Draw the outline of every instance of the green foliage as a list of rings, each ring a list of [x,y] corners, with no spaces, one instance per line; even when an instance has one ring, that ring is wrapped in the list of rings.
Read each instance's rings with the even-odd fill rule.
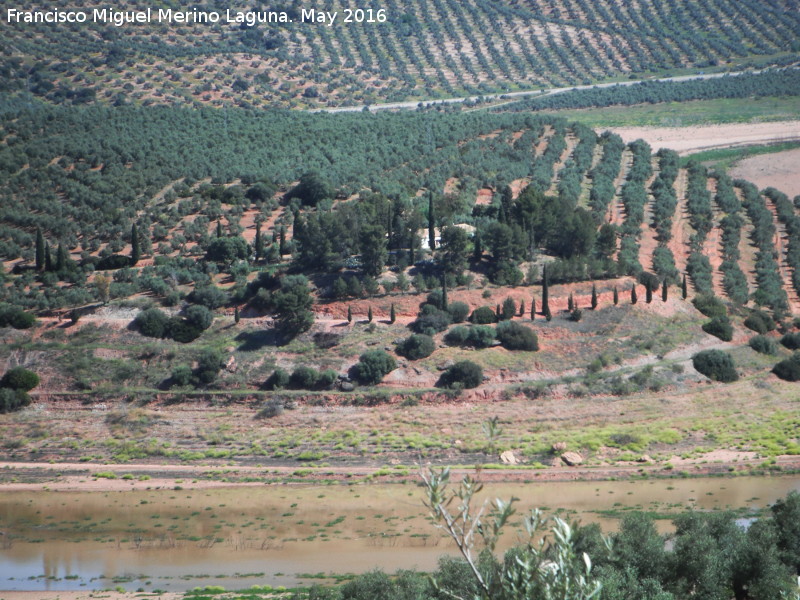
[[[706,350],[695,354],[692,358],[694,368],[699,372],[713,380],[723,382],[733,382],[739,380],[732,357],[728,353],[718,350]]]
[[[190,367],[186,365],[178,365],[171,371],[171,383],[174,385],[183,387],[189,385],[192,380],[192,371]]]
[[[763,334],[772,331],[776,328],[776,324],[770,315],[764,311],[754,310],[746,317],[743,323],[745,327],[759,334]]]
[[[392,356],[382,350],[372,350],[363,354],[359,357],[359,361],[354,367],[354,372],[357,379],[361,382],[368,385],[373,385],[381,382],[384,376],[396,368],[396,361]]]
[[[188,300],[193,303],[202,305],[212,310],[221,307],[229,301],[228,294],[223,290],[213,285],[198,286],[188,295]]]
[[[207,349],[202,351],[198,357],[198,366],[195,372],[195,377],[200,384],[209,384],[214,382],[217,378],[219,372],[222,368],[223,364],[223,357],[217,350]]]
[[[169,319],[167,315],[159,309],[155,308],[150,308],[140,312],[133,321],[134,327],[143,335],[148,337],[161,338],[165,336],[166,327]]]
[[[40,381],[38,375],[34,372],[22,367],[15,367],[10,369],[5,373],[0,381],[0,386],[17,391],[28,392],[37,386]]]
[[[507,350],[539,351],[538,339],[536,333],[530,328],[513,321],[503,321],[496,326],[496,337]]]
[[[733,328],[727,316],[718,316],[713,318],[702,326],[703,331],[724,341],[731,341],[733,336]]]
[[[474,310],[470,318],[471,322],[475,324],[489,324],[497,322],[497,316],[495,311],[491,307],[483,306]]]
[[[772,371],[775,375],[784,380],[789,381],[800,381],[800,353],[795,352],[791,357],[779,362],[774,367]]]
[[[397,346],[397,353],[411,360],[416,360],[430,356],[436,348],[432,337],[424,334],[414,334],[407,338]]]
[[[792,490],[785,499],[778,500],[771,508],[777,531],[777,543],[783,562],[788,565],[796,573],[800,572],[800,493]]]
[[[415,332],[431,336],[438,332],[443,331],[449,326],[452,320],[450,313],[446,311],[436,308],[433,304],[424,304],[417,318],[410,326]]]
[[[264,384],[265,389],[270,390],[281,390],[288,386],[290,379],[289,375],[283,368],[276,368],[273,372],[267,379]]]
[[[286,198],[299,198],[306,206],[315,206],[324,199],[334,198],[334,192],[332,186],[316,171],[310,171],[303,174],[300,178],[298,184],[287,193]]]
[[[511,319],[516,315],[517,309],[516,305],[512,297],[507,297],[503,302],[501,312],[501,320],[505,321]]]
[[[315,388],[319,379],[319,374],[317,370],[306,366],[299,366],[292,372],[289,378],[289,384],[293,387],[299,389],[305,389],[310,390]]]
[[[17,390],[0,386],[0,413],[9,413],[20,409],[30,404],[30,398],[26,392],[22,390]]]
[[[460,361],[448,368],[441,376],[439,383],[442,387],[454,389],[468,389],[477,387],[483,382],[483,375],[482,368],[477,364],[471,361]]]
[[[230,236],[228,237],[219,237],[212,239],[207,248],[205,258],[210,261],[229,264],[236,260],[248,260],[250,253],[250,248],[248,243],[240,236]]]
[[[28,329],[34,325],[36,321],[33,315],[11,305],[5,304],[0,304],[0,328],[10,326],[15,329]]]
[[[757,335],[750,338],[748,342],[749,345],[753,350],[762,354],[771,355],[776,355],[778,351],[777,343],[771,338],[761,335]]]
[[[212,312],[206,307],[202,305],[190,305],[185,310],[183,315],[188,325],[203,331],[207,330],[212,324],[214,316]]]
[[[721,317],[725,317],[727,314],[727,310],[722,301],[711,293],[705,293],[699,294],[692,300],[693,304],[701,313],[710,318]]]
[[[313,300],[307,279],[300,275],[283,276],[279,289],[272,296],[272,304],[278,326],[285,334],[296,335],[308,330],[313,325],[314,317],[310,309],[313,304]]]
[[[465,321],[469,314],[469,307],[466,303],[459,301],[449,302],[447,310],[450,314],[453,323],[460,323]]]
[[[791,350],[800,350],[800,333],[796,332],[790,332],[785,334],[781,337],[780,342],[783,346]]]

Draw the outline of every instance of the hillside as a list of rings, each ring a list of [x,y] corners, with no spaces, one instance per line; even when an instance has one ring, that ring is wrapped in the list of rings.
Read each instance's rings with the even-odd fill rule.
[[[284,13],[291,23],[227,23],[227,12],[247,14],[248,5],[211,0],[193,7],[190,18],[199,12],[221,15],[218,23],[205,22],[128,24],[117,27],[112,22],[91,23],[92,9],[109,7],[86,0],[58,7],[87,12],[88,23],[4,23],[4,52],[0,64],[4,91],[27,91],[56,103],[104,103],[234,105],[253,107],[318,107],[428,99],[564,86],[664,74],[787,64],[797,61],[798,12],[794,3],[783,0],[711,0],[701,3],[685,0],[633,3],[620,0],[552,0],[542,3],[519,1],[389,0],[363,16],[364,22],[345,23],[347,2],[278,3],[269,10]],[[303,12],[324,10],[339,15],[333,23],[302,22]],[[127,1],[115,4],[117,13],[140,11],[150,6],[145,2]],[[159,8],[186,9],[175,0],[159,3]],[[0,1],[4,19],[13,2]]]

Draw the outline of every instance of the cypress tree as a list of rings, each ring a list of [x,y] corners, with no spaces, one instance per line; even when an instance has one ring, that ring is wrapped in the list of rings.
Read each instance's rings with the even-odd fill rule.
[[[668,289],[667,280],[665,279],[662,283],[662,302],[666,302],[668,298]]]
[[[615,306],[618,305],[619,299],[618,289],[617,286],[614,286],[613,291],[613,303]]]
[[[217,238],[221,238],[223,236],[223,232],[221,222],[222,221],[218,219],[217,223],[216,232],[216,236]]]
[[[533,321],[535,320],[536,310],[536,303],[535,298],[532,298],[531,303],[531,309],[530,314],[532,322]]]
[[[348,323],[352,323],[353,318],[351,306],[348,305],[347,316],[347,321]]]
[[[653,291],[650,285],[646,284],[645,286],[646,290],[646,303],[649,303],[648,304],[652,302],[653,295]]]
[[[60,243],[57,248],[56,257],[56,262],[55,267],[57,272],[60,272],[66,269],[67,265],[68,259],[66,252],[62,244]]]
[[[40,229],[37,227],[36,234],[35,257],[36,270],[40,271],[45,268],[45,244],[43,236]]]
[[[574,308],[574,302],[573,295],[574,294],[570,293],[568,299],[568,312],[572,312]]]
[[[683,275],[682,284],[682,297],[685,301],[688,295],[688,291],[686,274]]]
[[[429,191],[428,221],[429,246],[432,253],[435,249],[435,219],[433,199],[433,193]]]
[[[483,252],[482,243],[479,230],[476,229],[473,238],[474,251],[473,252],[473,257],[475,261],[481,261]]]
[[[49,272],[53,270],[53,266],[54,266],[50,247],[49,242],[45,242],[45,270]]]
[[[257,262],[262,258],[263,252],[263,241],[261,231],[261,226],[260,222],[256,224],[256,230],[254,243],[255,249],[255,258]]]
[[[285,230],[282,226],[279,233],[279,254],[282,258],[286,253],[286,243]]]
[[[631,304],[634,305],[637,303],[638,300],[635,283],[631,289]]]
[[[236,308],[235,306],[234,320],[237,325],[240,321],[240,314],[238,306]]]
[[[522,317],[524,316],[525,312],[525,303],[523,298],[520,303],[519,316]]]
[[[598,303],[598,299],[596,286],[593,282],[591,297],[591,307],[593,310],[597,308]]]
[[[501,319],[501,307],[499,303],[497,304],[496,305],[496,317],[498,321]]]
[[[373,311],[371,306],[369,306],[368,311],[368,322],[371,323],[372,323],[373,319]]]
[[[130,260],[131,266],[135,266],[138,262],[141,254],[139,237],[138,234],[138,230],[135,222],[131,227],[131,253]]]
[[[396,313],[395,304],[393,303],[391,304],[390,313],[390,323],[393,324],[396,322]]]
[[[547,317],[550,313],[549,302],[549,292],[548,285],[547,270],[546,266],[543,267],[542,286],[542,309],[543,315]]]

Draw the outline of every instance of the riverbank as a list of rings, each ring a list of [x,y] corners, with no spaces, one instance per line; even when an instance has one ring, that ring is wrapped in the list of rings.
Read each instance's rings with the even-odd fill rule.
[[[391,467],[282,467],[221,464],[215,465],[187,465],[140,463],[122,464],[96,463],[70,463],[0,462],[0,491],[66,491],[101,492],[160,489],[206,489],[320,482],[357,483],[415,483],[419,481],[420,465],[395,465]],[[627,480],[644,478],[707,477],[754,475],[767,473],[776,475],[800,472],[800,456],[786,455],[766,460],[754,453],[717,450],[696,458],[671,457],[666,463],[640,462],[571,467],[566,466],[517,467],[506,465],[457,465],[451,467],[452,479],[457,481],[466,475],[474,476],[477,470],[482,481],[512,483]]]

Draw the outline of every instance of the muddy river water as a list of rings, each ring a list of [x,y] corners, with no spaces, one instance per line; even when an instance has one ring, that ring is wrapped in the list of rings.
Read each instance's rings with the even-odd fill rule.
[[[421,488],[413,484],[273,485],[216,489],[181,489],[116,492],[0,492],[0,590],[52,590],[123,588],[130,590],[183,590],[206,585],[221,585],[230,590],[256,585],[290,586],[317,581],[319,574],[356,573],[379,567],[391,573],[400,568],[434,569],[438,558],[455,550],[427,519]],[[692,509],[732,509],[751,511],[766,507],[792,490],[800,491],[800,476],[651,480],[627,482],[585,482],[487,485],[484,497],[517,498],[520,513],[539,506],[551,512],[560,507],[570,519],[600,523],[605,532],[613,530],[625,510],[648,510],[662,515]],[[671,526],[668,517],[657,522],[664,532]],[[514,535],[508,535],[506,545],[514,543]]]

